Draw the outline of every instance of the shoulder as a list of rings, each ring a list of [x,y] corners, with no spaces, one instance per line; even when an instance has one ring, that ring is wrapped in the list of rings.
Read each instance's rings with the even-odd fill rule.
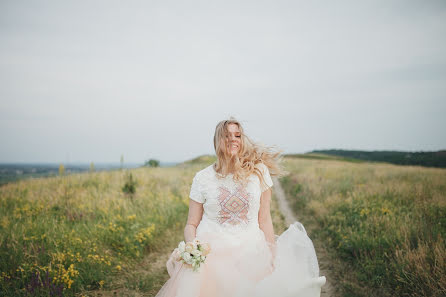
[[[267,166],[262,162],[258,162],[260,163],[255,164],[255,168],[258,168],[259,169],[261,173],[265,173],[265,172],[269,171]]]
[[[263,163],[261,162],[255,165],[260,170],[263,180],[263,181],[260,186],[261,190],[262,193],[268,189],[268,188],[273,186],[273,182],[270,174],[268,166],[267,166]]]
[[[255,168],[258,170],[260,175],[264,178],[271,179],[270,171],[268,166],[261,162],[255,165]]]

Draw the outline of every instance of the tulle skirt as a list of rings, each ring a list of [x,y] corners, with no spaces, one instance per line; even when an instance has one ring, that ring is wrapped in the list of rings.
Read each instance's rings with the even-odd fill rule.
[[[269,246],[262,230],[257,227],[231,233],[216,226],[202,221],[197,229],[196,236],[202,242],[208,242],[211,247],[211,251],[197,273],[174,258],[174,253],[172,253],[166,265],[170,277],[155,297],[297,297],[311,297],[320,296],[321,287],[326,283],[325,276],[319,276],[319,268],[313,244],[308,236],[304,227],[299,221],[290,225],[286,231],[279,236],[276,235],[276,255],[273,259]]]

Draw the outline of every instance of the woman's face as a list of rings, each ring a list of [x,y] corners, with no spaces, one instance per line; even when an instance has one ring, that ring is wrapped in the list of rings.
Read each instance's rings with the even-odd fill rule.
[[[232,155],[236,155],[239,152],[241,144],[241,133],[237,124],[229,124],[227,128],[228,128],[228,132],[226,136],[226,144],[227,152]]]

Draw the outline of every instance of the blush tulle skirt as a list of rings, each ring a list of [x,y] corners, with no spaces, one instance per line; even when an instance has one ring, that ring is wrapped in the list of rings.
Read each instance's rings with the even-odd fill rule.
[[[211,251],[197,272],[175,260],[173,252],[166,265],[170,277],[155,297],[297,297],[313,297],[320,296],[321,288],[326,282],[325,276],[319,276],[319,267],[313,244],[301,222],[292,223],[280,236],[276,236],[276,256],[273,261],[270,249],[263,232],[258,228],[232,233],[202,221],[197,229],[196,236],[200,241],[210,243]]]

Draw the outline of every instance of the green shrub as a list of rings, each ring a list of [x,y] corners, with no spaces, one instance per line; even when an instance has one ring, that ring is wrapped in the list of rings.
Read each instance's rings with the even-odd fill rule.
[[[124,186],[122,187],[122,191],[126,194],[133,196],[135,194],[136,190],[137,182],[133,177],[132,173],[128,173],[126,176],[126,178]]]

